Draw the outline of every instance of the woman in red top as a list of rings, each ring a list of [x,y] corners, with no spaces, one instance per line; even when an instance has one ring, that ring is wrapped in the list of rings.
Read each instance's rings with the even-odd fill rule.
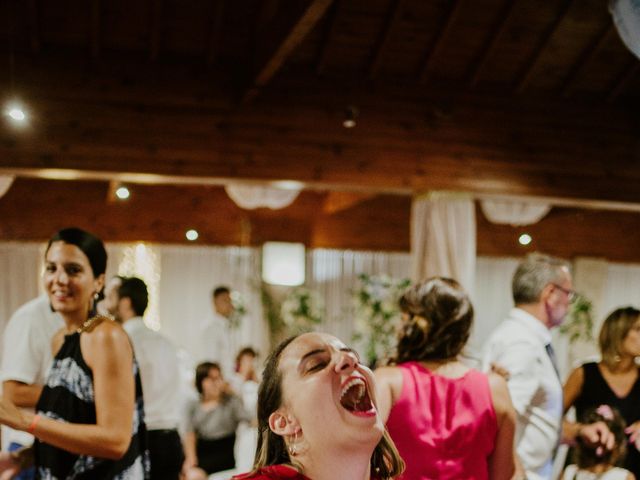
[[[316,333],[307,333],[284,341],[275,349],[267,360],[258,397],[258,447],[252,472],[233,478],[259,480],[291,479],[296,480],[349,480],[392,479],[401,473],[404,465],[386,432],[375,402],[375,387],[372,372],[360,363],[357,354],[332,335]]]
[[[376,370],[381,415],[386,421],[389,432],[407,466],[402,478],[409,480],[510,480],[514,471],[513,445],[515,422],[515,415],[505,380],[497,374],[486,375],[461,363],[458,358],[469,337],[473,316],[471,301],[456,281],[444,278],[433,278],[408,289],[399,301],[403,315],[395,357],[390,365]]]

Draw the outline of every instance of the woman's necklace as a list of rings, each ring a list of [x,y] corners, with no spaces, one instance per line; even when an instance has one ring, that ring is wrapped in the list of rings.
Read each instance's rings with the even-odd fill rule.
[[[89,332],[94,331],[95,327],[104,321],[113,321],[113,319],[103,315],[98,314],[98,315],[92,317],[88,319],[76,330],[78,333]]]

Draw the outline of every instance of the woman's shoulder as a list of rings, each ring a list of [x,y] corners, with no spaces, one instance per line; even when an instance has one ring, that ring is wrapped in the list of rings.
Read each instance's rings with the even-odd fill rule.
[[[308,478],[290,466],[284,465],[273,465],[262,467],[255,471],[239,475],[232,477],[232,480],[309,480]]]

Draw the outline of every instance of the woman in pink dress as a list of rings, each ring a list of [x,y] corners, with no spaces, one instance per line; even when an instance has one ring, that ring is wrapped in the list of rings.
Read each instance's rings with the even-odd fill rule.
[[[473,308],[467,295],[456,281],[444,278],[433,278],[408,289],[399,301],[403,316],[395,355],[388,366],[377,369],[375,373],[378,386],[378,403],[381,414],[386,421],[388,430],[406,464],[403,479],[463,480],[510,479],[514,472],[513,444],[515,425],[515,415],[505,380],[497,374],[486,375],[461,363],[458,358],[469,337],[473,316]]]

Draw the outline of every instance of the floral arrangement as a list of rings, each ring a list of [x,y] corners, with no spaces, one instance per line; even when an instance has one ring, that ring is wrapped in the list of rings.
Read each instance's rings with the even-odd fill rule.
[[[580,294],[577,294],[575,299],[572,303],[567,317],[561,325],[559,329],[561,333],[568,336],[570,344],[580,340],[588,342],[593,340],[593,325],[592,304],[587,298]]]
[[[398,304],[398,300],[411,283],[409,279],[396,279],[386,276],[371,276],[367,274],[359,274],[359,286],[353,293],[355,303],[356,323],[355,333],[353,337],[354,341],[363,342],[365,355],[369,365],[374,366],[376,362],[390,355],[395,345],[397,324],[400,318],[400,310]]]
[[[313,326],[322,322],[324,315],[324,308],[323,301],[317,293],[305,287],[296,287],[287,294],[282,303],[280,310],[283,323],[288,333],[293,334],[311,330]]]
[[[231,329],[238,329],[240,326],[242,320],[247,313],[245,302],[243,295],[238,291],[233,290],[230,294],[232,304],[234,309],[229,319],[229,325]]]
[[[306,287],[297,287],[287,292],[281,302],[273,295],[271,291],[263,285],[261,289],[261,299],[270,329],[272,344],[288,336],[312,330],[314,326],[322,322],[324,315],[324,307],[322,299],[317,293]]]

